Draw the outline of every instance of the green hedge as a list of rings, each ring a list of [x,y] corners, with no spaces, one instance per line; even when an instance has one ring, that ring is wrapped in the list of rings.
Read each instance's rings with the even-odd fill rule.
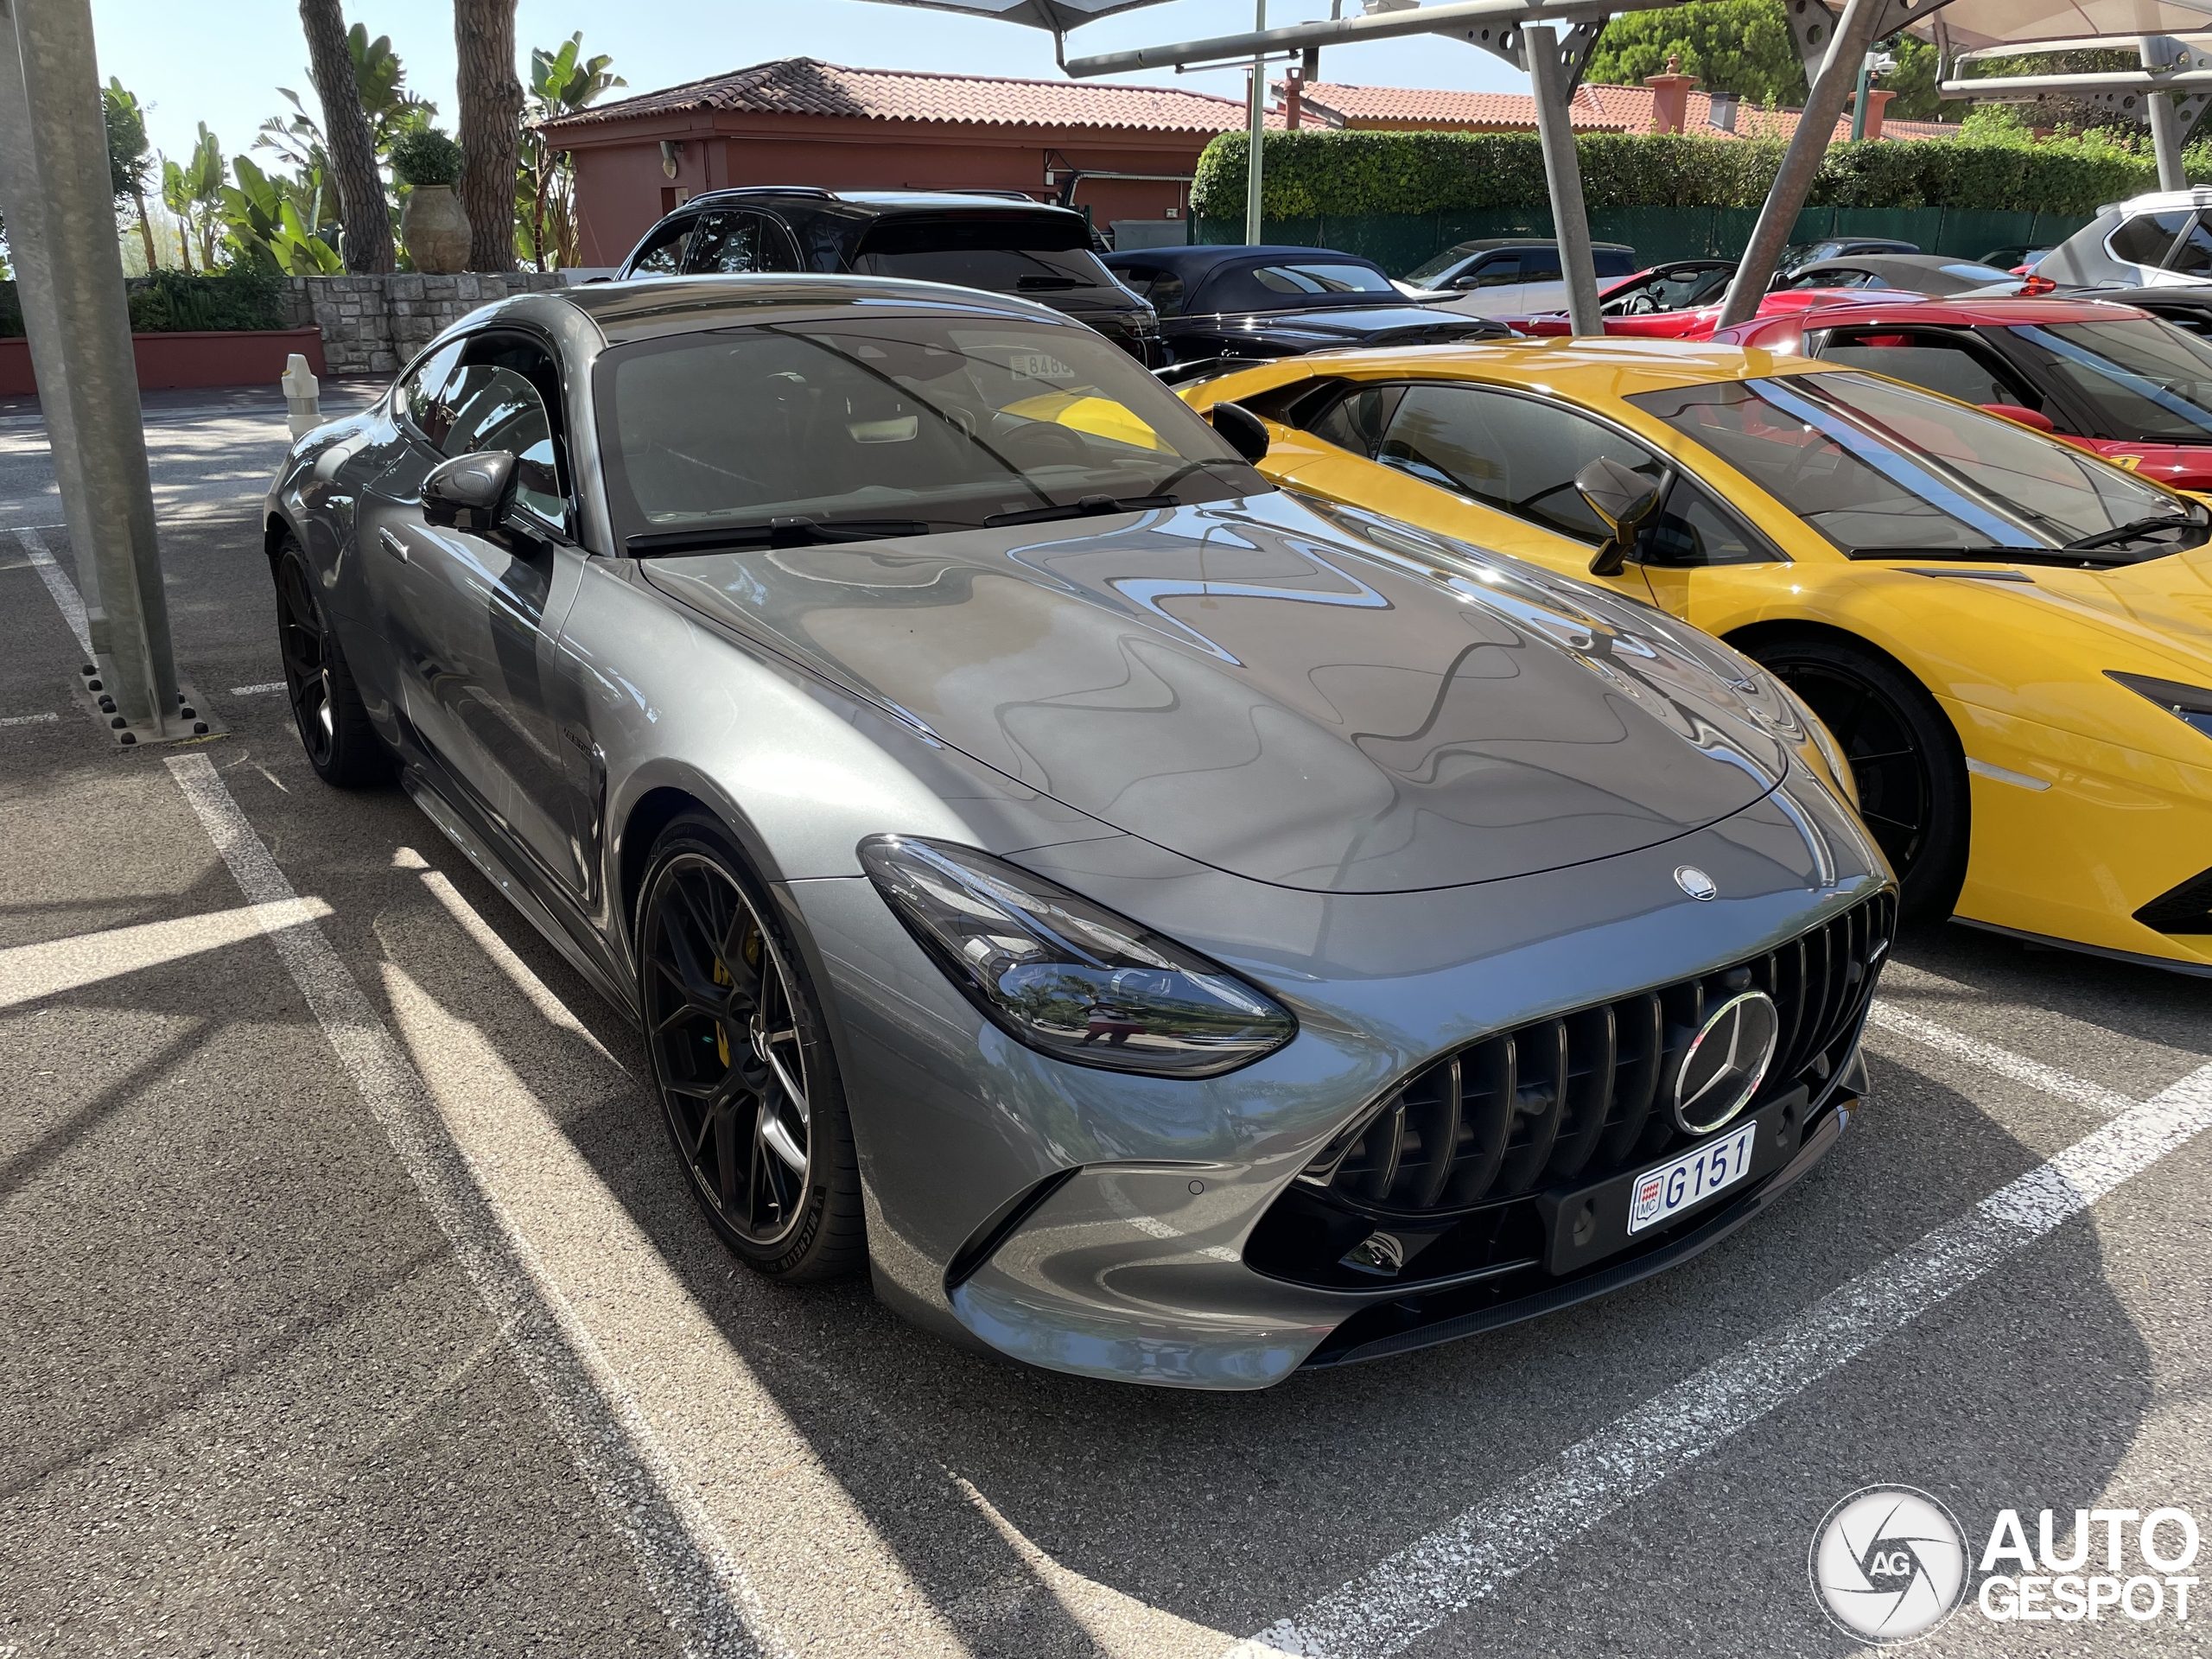
[[[285,327],[278,276],[262,271],[235,265],[211,275],[162,270],[149,276],[126,278],[127,302],[132,333],[274,331]],[[0,338],[21,338],[26,331],[14,282],[0,283]]]
[[[1264,139],[1263,212],[1272,220],[1338,215],[1427,214],[1543,205],[1548,200],[1538,138],[1531,133],[1471,134],[1422,131],[1305,130],[1268,133]],[[2101,205],[2157,188],[2154,163],[2112,146],[2087,143],[2002,143],[1936,140],[1832,145],[1811,196],[1811,206],[1898,208],[1949,207],[2089,215]],[[1756,208],[1765,199],[1783,152],[1781,141],[1605,133],[1576,139],[1586,203],[1594,207]],[[1216,137],[1200,157],[1192,198],[1194,215],[1242,218],[1248,136],[1236,131]]]

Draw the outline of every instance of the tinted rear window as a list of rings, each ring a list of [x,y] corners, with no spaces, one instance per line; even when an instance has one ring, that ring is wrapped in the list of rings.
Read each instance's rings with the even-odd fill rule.
[[[1380,268],[1347,260],[1322,257],[1312,260],[1281,260],[1228,269],[1216,273],[1205,284],[1194,302],[1198,309],[1218,312],[1300,309],[1332,304],[1402,303],[1402,298]]]
[[[1594,273],[1599,277],[1615,277],[1632,275],[1640,268],[1635,254],[1629,251],[1612,251],[1599,249],[1593,252]]]

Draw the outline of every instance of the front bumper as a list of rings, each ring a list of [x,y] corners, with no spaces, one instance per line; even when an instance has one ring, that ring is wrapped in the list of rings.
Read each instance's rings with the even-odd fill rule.
[[[1294,1006],[1301,1033],[1287,1047],[1240,1071],[1204,1083],[1140,1077],[1060,1065],[1024,1049],[983,1023],[905,934],[868,883],[842,878],[789,884],[835,997],[841,1064],[861,1160],[877,1292],[899,1312],[950,1338],[1054,1370],[1115,1380],[1228,1390],[1269,1386],[1304,1363],[1341,1363],[1378,1342],[1416,1346],[1433,1312],[1374,1313],[1430,1288],[1389,1281],[1355,1292],[1268,1275],[1246,1260],[1255,1228],[1316,1154],[1356,1115],[1442,1054],[1543,1019],[1767,953],[1854,910],[1890,886],[1886,868],[1853,818],[1824,791],[1796,772],[1783,789],[1724,822],[1637,853],[1532,876],[1414,894],[1308,893],[1234,878],[1119,835],[1009,855],[1230,965]],[[1755,1171],[1743,1198],[1725,1194],[1627,1252],[1541,1276],[1486,1280],[1480,1309],[1439,1302],[1454,1320],[1533,1298],[1546,1306],[1608,1288],[1603,1275],[1673,1251],[1688,1231],[1716,1236],[1754,1212],[1750,1199],[1797,1178],[1787,1169]],[[1840,1082],[1808,1109],[1791,1169],[1848,1094]],[[1674,880],[1684,863],[1710,873],[1722,896],[1692,903]]]

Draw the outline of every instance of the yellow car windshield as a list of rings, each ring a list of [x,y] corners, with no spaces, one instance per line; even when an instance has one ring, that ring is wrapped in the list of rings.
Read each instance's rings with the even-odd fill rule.
[[[1724,382],[1634,395],[1626,400],[1663,421],[1751,479],[1841,550],[1858,556],[2007,551],[2043,555],[2094,550],[2102,563],[2160,556],[2204,540],[2204,515],[2183,499],[2072,448],[1999,418],[1855,372]]]

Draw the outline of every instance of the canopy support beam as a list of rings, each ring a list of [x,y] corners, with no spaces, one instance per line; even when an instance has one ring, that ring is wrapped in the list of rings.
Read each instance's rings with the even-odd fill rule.
[[[97,574],[90,587],[101,611],[95,658],[121,719],[159,739],[189,731],[178,716],[177,689],[120,255],[88,0],[0,0],[0,210],[29,262],[24,268],[25,318],[50,437],[73,452],[74,464],[60,462],[64,513],[75,559]]]

